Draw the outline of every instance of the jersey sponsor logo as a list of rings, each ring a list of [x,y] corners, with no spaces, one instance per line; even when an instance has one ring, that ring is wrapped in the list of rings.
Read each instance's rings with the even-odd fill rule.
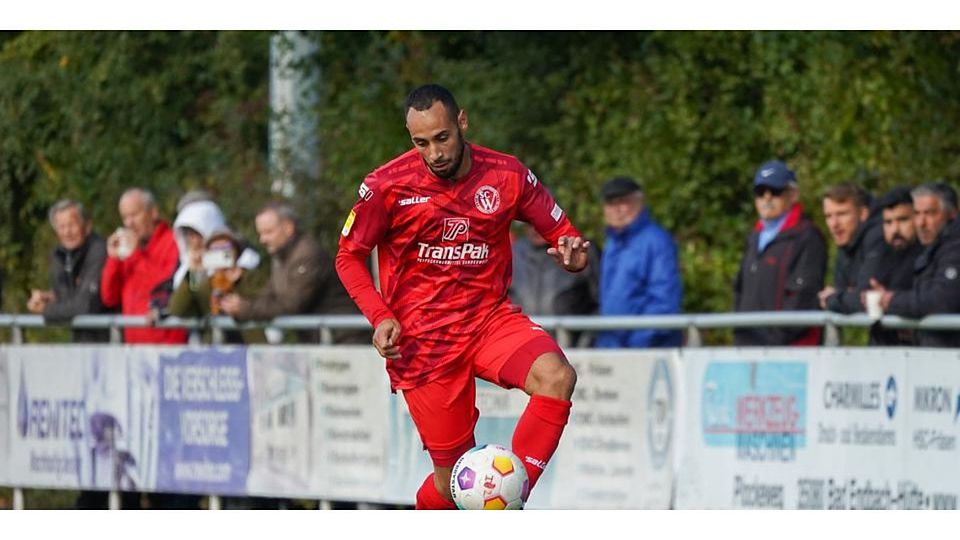
[[[369,201],[373,196],[373,192],[366,184],[362,183],[359,188],[358,192],[359,198],[365,201]]]
[[[405,206],[421,204],[428,202],[430,199],[430,197],[418,196],[400,199],[398,205],[401,206]]]
[[[456,217],[458,218],[445,218],[443,224],[442,241],[465,241],[469,240],[469,218]]]
[[[563,214],[563,211],[559,206],[556,202],[550,214],[552,218],[553,218],[555,222],[559,221]]]
[[[353,210],[351,210],[346,220],[342,229],[341,233],[344,237],[348,236],[353,225],[356,217],[356,212]]]
[[[418,261],[435,264],[466,266],[481,265],[486,263],[489,256],[489,244],[471,243],[466,243],[454,246],[435,246],[425,243],[419,242]]]
[[[500,194],[493,186],[485,185],[479,188],[475,194],[474,201],[477,209],[484,214],[492,214],[497,211],[500,205]]]
[[[537,177],[536,176],[532,171],[528,169],[526,179],[528,183],[535,187],[538,183],[539,182]]]

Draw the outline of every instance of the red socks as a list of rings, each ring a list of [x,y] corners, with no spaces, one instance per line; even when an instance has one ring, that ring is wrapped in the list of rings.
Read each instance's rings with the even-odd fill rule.
[[[430,473],[426,478],[417,493],[415,510],[453,510],[457,509],[456,504],[446,499],[438,492],[434,483],[434,473]]]
[[[516,427],[512,442],[512,450],[523,462],[529,476],[529,490],[533,488],[556,449],[570,413],[571,401],[534,394],[531,398]]]
[[[533,488],[556,449],[568,419],[571,408],[571,402],[541,395],[533,395],[517,424],[512,441],[512,450],[523,462],[529,478],[529,489]],[[427,476],[416,495],[416,510],[456,510],[456,505],[442,496],[437,490],[434,484],[434,473]]]

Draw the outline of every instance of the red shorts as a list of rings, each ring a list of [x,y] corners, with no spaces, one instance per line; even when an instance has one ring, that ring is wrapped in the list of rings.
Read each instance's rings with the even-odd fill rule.
[[[424,445],[436,466],[451,467],[461,455],[475,445],[474,429],[480,413],[475,405],[475,376],[504,388],[524,388],[527,375],[534,361],[543,354],[551,352],[564,355],[552,337],[522,313],[514,312],[503,316],[494,317],[467,348],[467,352],[453,362],[457,365],[438,378],[415,388],[402,390],[404,399]]]

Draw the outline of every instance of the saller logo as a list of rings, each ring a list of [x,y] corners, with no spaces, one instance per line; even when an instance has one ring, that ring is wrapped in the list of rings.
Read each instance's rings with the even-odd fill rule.
[[[469,218],[457,217],[459,218],[445,218],[443,222],[443,226],[442,241],[456,241],[462,236],[462,241],[466,241],[469,240]]]
[[[500,196],[498,191],[493,187],[486,185],[479,188],[476,193],[474,198],[475,204],[478,210],[485,214],[492,214],[497,211],[500,205]]]

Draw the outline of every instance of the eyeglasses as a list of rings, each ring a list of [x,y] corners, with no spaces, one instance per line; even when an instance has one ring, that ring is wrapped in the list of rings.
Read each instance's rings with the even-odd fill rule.
[[[756,198],[761,198],[765,196],[769,192],[772,196],[777,197],[781,196],[785,190],[785,188],[779,188],[763,185],[754,186],[753,191]]]

